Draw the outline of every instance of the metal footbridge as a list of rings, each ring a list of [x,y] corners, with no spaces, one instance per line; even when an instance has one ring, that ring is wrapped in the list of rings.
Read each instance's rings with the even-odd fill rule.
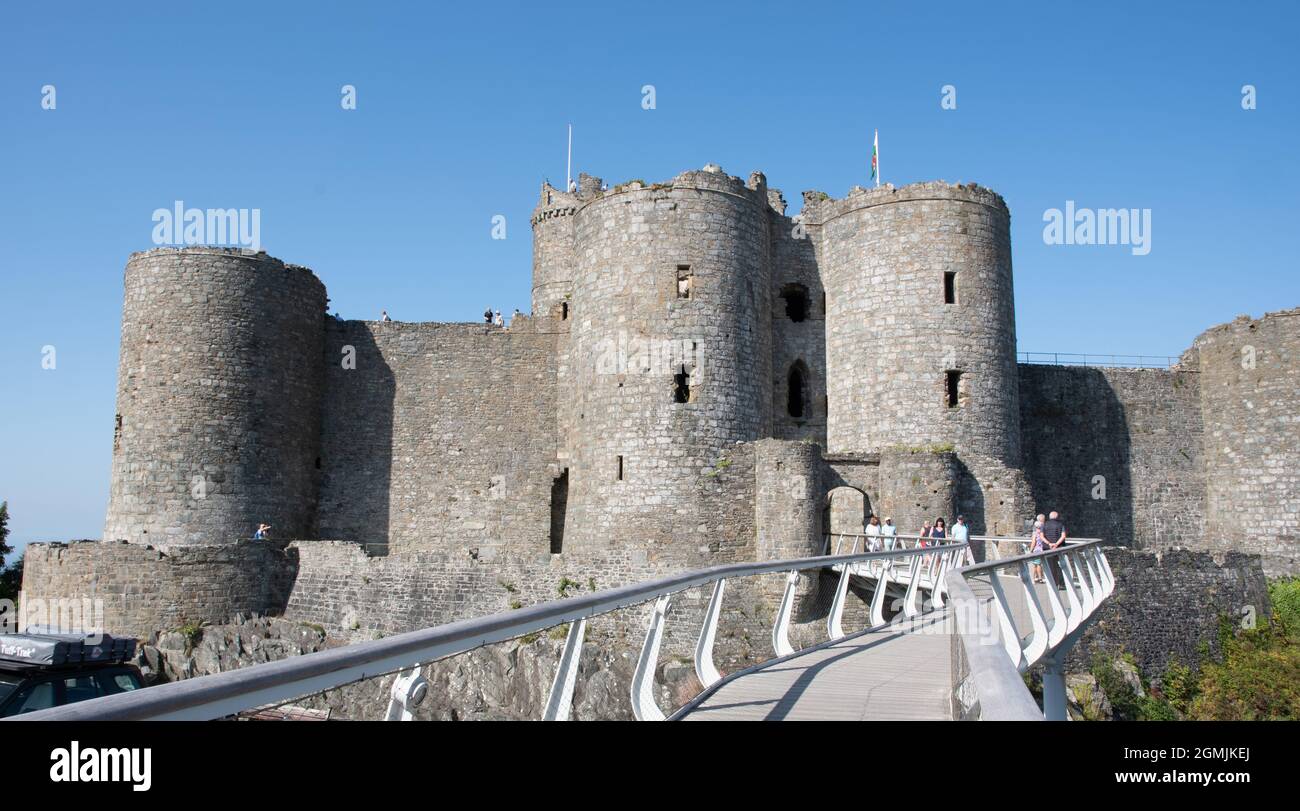
[[[19,716],[31,720],[213,720],[395,672],[386,719],[407,721],[430,690],[421,666],[478,648],[568,624],[565,641],[541,719],[568,720],[588,620],[617,610],[646,606],[646,629],[628,697],[637,720],[1065,720],[1064,658],[1116,584],[1099,539],[1077,539],[1047,553],[1021,555],[1025,539],[973,537],[995,554],[992,560],[975,563],[968,542],[927,545],[918,537],[829,536],[827,554],[815,557],[718,566],[217,674],[195,678]],[[714,651],[728,583],[773,574],[784,575],[784,587],[771,629],[771,660],[724,675],[715,666]],[[704,690],[677,709],[658,706],[654,681],[671,601],[691,589],[709,593],[694,648],[694,669]],[[829,606],[819,623],[823,639],[796,650],[790,637],[800,585],[810,574],[835,583]],[[843,628],[850,590],[870,596],[866,627],[851,633]],[[1043,706],[1033,699],[1020,674],[1042,664]],[[1033,582],[1031,563],[1040,562],[1044,583]]]

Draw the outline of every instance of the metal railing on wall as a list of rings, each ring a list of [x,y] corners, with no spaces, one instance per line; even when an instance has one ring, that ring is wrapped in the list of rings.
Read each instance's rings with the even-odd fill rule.
[[[1177,364],[1180,359],[1174,356],[1125,355],[1041,352],[1018,352],[1018,362],[1023,364],[1096,367],[1111,368],[1140,368],[1167,369]]]

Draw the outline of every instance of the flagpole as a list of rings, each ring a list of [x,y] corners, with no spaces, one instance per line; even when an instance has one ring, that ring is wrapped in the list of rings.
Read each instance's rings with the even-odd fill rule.
[[[880,173],[878,153],[878,128],[875,131],[873,146],[873,157],[875,165],[875,173],[876,187],[880,187]]]
[[[566,193],[570,191],[572,183],[571,172],[572,144],[572,125],[568,124],[568,155],[566,165],[566,180],[565,189]]]

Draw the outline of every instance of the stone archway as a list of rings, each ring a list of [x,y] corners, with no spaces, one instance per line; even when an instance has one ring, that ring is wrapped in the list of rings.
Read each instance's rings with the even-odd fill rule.
[[[826,495],[823,510],[823,533],[835,533],[852,535],[863,534],[869,500],[863,491],[855,487],[844,485],[829,490]]]

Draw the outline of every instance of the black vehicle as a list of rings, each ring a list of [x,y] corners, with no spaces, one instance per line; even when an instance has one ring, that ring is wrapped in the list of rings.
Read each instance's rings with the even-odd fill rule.
[[[114,639],[106,634],[29,633],[0,635],[0,719],[141,688],[143,683],[139,670],[128,661],[135,655],[135,639]]]

